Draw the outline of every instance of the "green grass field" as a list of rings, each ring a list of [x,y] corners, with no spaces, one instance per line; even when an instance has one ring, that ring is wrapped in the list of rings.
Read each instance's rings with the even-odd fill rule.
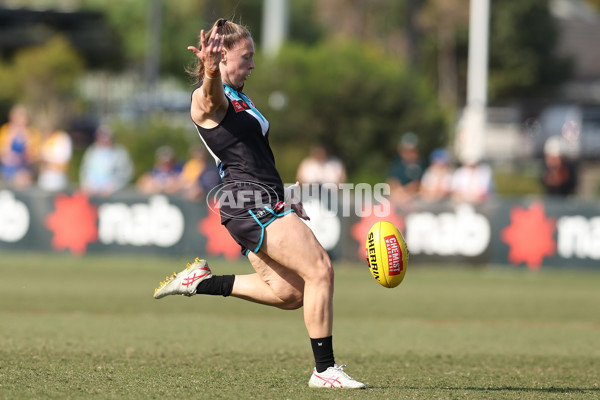
[[[368,385],[367,391],[322,391],[306,387],[312,368],[312,355],[300,311],[281,311],[231,298],[197,296],[192,298],[170,297],[157,301],[152,298],[154,286],[166,275],[182,268],[187,260],[152,257],[94,257],[74,258],[62,255],[27,255],[4,253],[0,255],[0,399],[50,398],[191,399],[595,399],[600,398],[600,273],[588,271],[546,271],[534,273],[515,268],[483,268],[410,266],[403,284],[392,290],[379,286],[363,264],[336,264],[334,344],[337,363],[348,364],[347,372]],[[210,263],[215,273],[249,273],[249,264],[214,261]]]

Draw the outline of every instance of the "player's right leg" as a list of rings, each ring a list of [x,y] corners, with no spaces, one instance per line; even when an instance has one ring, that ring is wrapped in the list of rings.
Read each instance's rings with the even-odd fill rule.
[[[334,366],[328,368],[324,371],[320,372],[315,368],[311,377],[308,383],[309,387],[316,388],[330,388],[353,389],[363,389],[367,386],[351,377],[343,371],[345,365],[340,365],[334,364]]]
[[[333,340],[332,336],[334,275],[330,259],[308,226],[294,214],[289,214],[276,220],[266,228],[265,240],[258,254],[275,261],[293,274],[297,274],[304,281],[303,294],[304,319],[315,359],[315,368],[309,382],[310,387],[359,389],[366,387],[343,372],[343,366],[336,365],[333,350]]]
[[[305,324],[310,338],[324,338],[332,335],[333,310],[334,272],[329,257],[308,226],[298,217],[293,213],[277,219],[266,227],[265,239],[259,253],[264,253],[281,265],[285,266],[289,271],[299,275],[304,280],[304,290],[303,303]]]

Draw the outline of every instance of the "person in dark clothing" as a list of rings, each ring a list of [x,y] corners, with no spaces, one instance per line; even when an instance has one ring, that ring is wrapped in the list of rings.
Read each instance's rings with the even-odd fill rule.
[[[310,387],[364,388],[365,385],[349,377],[334,360],[332,341],[334,275],[330,259],[310,229],[301,219],[309,219],[300,202],[295,202],[292,196],[286,196],[285,189],[275,165],[274,157],[269,144],[269,123],[243,91],[245,82],[254,68],[254,42],[248,30],[238,24],[220,18],[206,34],[202,29],[198,47],[187,47],[197,56],[198,64],[192,74],[198,82],[192,95],[191,116],[195,127],[220,171],[223,194],[220,206],[221,221],[249,259],[256,273],[245,275],[213,275],[205,260],[198,259],[183,271],[168,278],[155,291],[155,298],[178,294],[182,295],[209,294],[237,297],[246,300],[287,310],[304,308],[304,322],[310,338],[316,365],[309,382]],[[291,208],[285,205],[289,200]]]

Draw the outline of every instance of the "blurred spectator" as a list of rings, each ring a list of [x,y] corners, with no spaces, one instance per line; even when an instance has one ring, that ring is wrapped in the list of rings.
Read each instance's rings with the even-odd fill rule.
[[[177,161],[174,150],[169,146],[160,146],[155,153],[155,162],[153,168],[141,176],[137,182],[137,189],[141,192],[147,194],[173,194],[179,192],[181,188],[180,183],[181,166]]]
[[[0,128],[0,159],[2,179],[8,184],[17,189],[23,189],[31,185],[34,180],[36,165],[39,155],[40,135],[39,131],[29,125],[28,112],[26,108],[20,105],[16,105],[10,110],[8,122]]]
[[[218,169],[212,164],[207,164],[206,168],[203,170],[198,179],[198,186],[202,192],[201,196],[203,196],[213,188],[221,183],[221,178],[220,178]]]
[[[332,183],[337,185],[346,181],[346,172],[345,167],[339,159],[329,154],[325,148],[321,145],[313,145],[310,150],[309,155],[300,164],[297,171],[297,179],[299,183],[315,183],[317,184]]]
[[[205,147],[199,143],[190,148],[190,157],[183,166],[180,177],[180,184],[182,195],[189,200],[200,200],[208,191],[221,182],[217,168],[207,160]]]
[[[419,192],[421,180],[425,169],[425,163],[421,160],[418,145],[418,138],[414,133],[408,132],[402,136],[397,146],[398,156],[391,164],[388,171],[387,182],[390,186],[390,198],[396,204],[405,205],[411,202]]]
[[[476,159],[465,159],[460,167],[454,172],[452,182],[452,195],[454,200],[458,202],[473,204],[481,204],[490,198],[493,190],[493,176],[491,166]]]
[[[560,140],[558,137],[552,136],[545,142],[544,151],[544,163],[541,176],[541,180],[547,194],[554,196],[568,196],[574,194],[577,184],[577,169],[575,164],[567,159],[562,152]]]
[[[420,196],[424,201],[431,202],[438,202],[448,198],[451,194],[452,190],[452,179],[453,171],[450,165],[450,156],[447,150],[442,148],[438,148],[433,151],[430,156],[430,165],[425,171],[422,178],[420,188]]]
[[[89,195],[106,197],[127,186],[133,174],[133,165],[129,153],[125,147],[114,142],[114,135],[109,126],[102,125],[95,131],[95,140],[86,150],[83,157],[80,169],[80,181],[81,189]]]
[[[54,128],[48,121],[42,128],[42,141],[40,153],[38,185],[41,189],[49,191],[58,191],[65,190],[68,186],[68,178],[67,173],[72,154],[72,142],[69,134],[61,130]]]

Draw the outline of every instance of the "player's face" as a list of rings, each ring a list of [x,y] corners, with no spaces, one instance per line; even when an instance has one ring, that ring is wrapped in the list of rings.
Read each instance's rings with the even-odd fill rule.
[[[243,88],[245,81],[255,67],[253,59],[255,52],[254,44],[252,38],[248,38],[242,40],[233,46],[233,48],[225,51],[226,67],[226,83],[227,83],[234,88],[239,89]]]

